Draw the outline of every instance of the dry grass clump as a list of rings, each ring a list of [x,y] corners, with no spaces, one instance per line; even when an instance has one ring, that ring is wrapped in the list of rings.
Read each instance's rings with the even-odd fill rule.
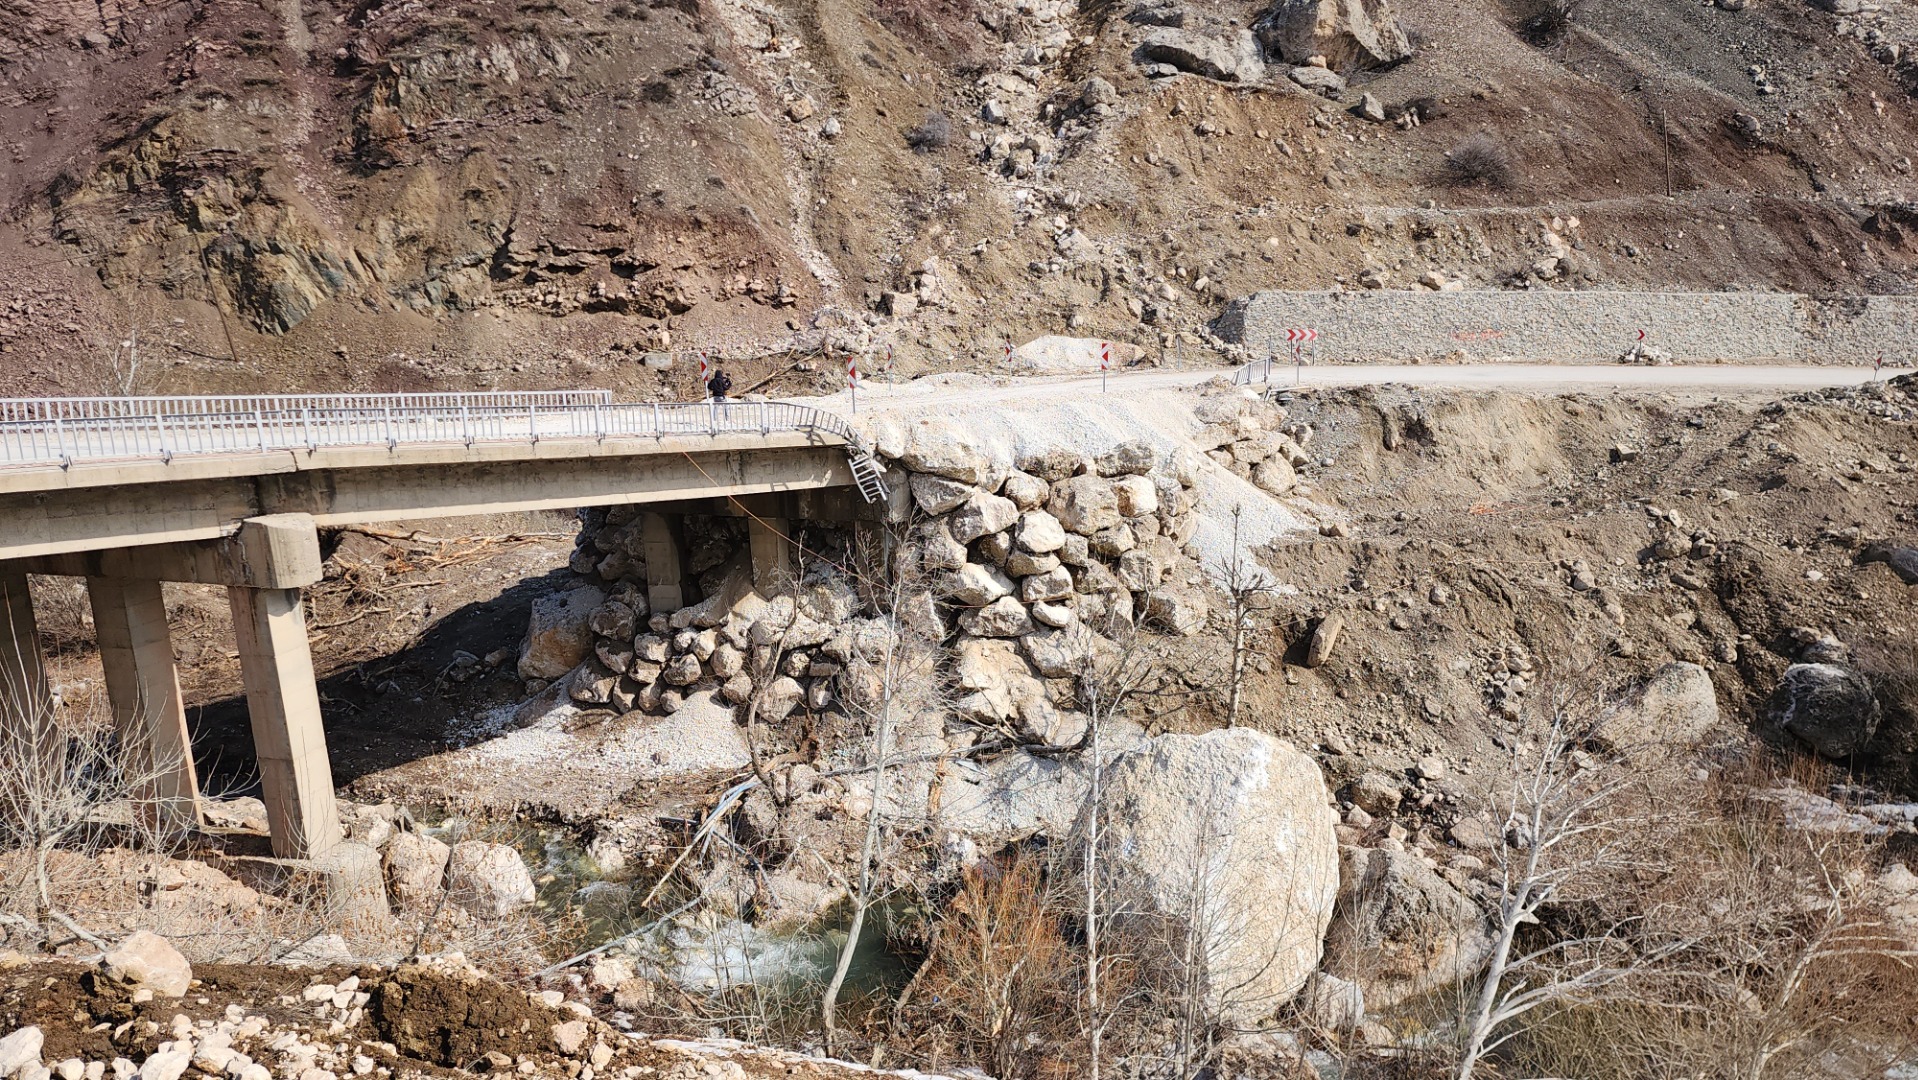
[[[1510,151],[1503,142],[1490,134],[1481,132],[1468,137],[1447,153],[1444,169],[1447,180],[1459,187],[1478,186],[1500,190],[1511,187],[1516,174],[1515,163]]]

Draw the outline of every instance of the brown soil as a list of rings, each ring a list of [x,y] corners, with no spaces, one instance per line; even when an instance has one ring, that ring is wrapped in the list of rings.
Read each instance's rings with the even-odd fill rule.
[[[1150,345],[1197,327],[1228,297],[1263,287],[1331,287],[1376,266],[1400,289],[1431,269],[1481,288],[1510,283],[1541,255],[1553,219],[1574,250],[1563,287],[1905,292],[1913,273],[1910,67],[1881,64],[1848,21],[1797,5],[1752,4],[1742,11],[1642,0],[1592,0],[1561,43],[1541,50],[1515,33],[1519,5],[1493,0],[1407,0],[1401,13],[1423,42],[1415,58],[1386,72],[1358,73],[1346,103],[1184,77],[1146,80],[1130,56],[1139,32],[1107,4],[1083,5],[1055,25],[1066,43],[1056,61],[1026,65],[1024,49],[1052,30],[992,0],[922,3],[786,0],[756,10],[733,0],[477,0],[442,6],[333,0],[18,4],[22,32],[0,45],[0,260],[0,393],[596,385],[643,397],[693,394],[691,353],[663,374],[639,363],[646,349],[713,349],[755,380],[824,345],[895,344],[902,371],[989,365],[996,343],[1064,327]],[[1516,161],[1508,188],[1457,188],[1443,179],[1446,152],[1480,130],[1496,133]],[[1052,160],[1034,177],[1013,180],[983,149],[1002,133],[1053,140]],[[1345,110],[1364,91],[1391,105],[1431,97],[1434,115],[1415,129],[1365,123]],[[909,288],[930,258],[939,286],[917,315],[892,321],[877,313],[882,292]],[[1016,67],[1038,80],[1002,129],[977,117]],[[915,154],[902,136],[933,110],[952,118],[952,143]],[[1118,104],[1103,118],[1077,108],[1082,82],[1095,75],[1116,87]],[[1259,5],[1236,0],[1191,5],[1195,18],[1242,27]],[[1918,33],[1903,0],[1869,18],[1892,44]],[[1062,260],[1058,238],[1076,228],[1096,250]],[[111,372],[120,341],[138,341],[139,369]],[[787,388],[837,381],[823,357]],[[1127,303],[1160,309],[1146,325]]]

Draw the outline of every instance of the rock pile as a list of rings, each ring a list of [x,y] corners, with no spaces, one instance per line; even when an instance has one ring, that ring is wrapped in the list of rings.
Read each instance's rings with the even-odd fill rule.
[[[993,726],[1016,723],[1031,740],[1070,740],[1080,725],[1054,711],[1045,680],[1071,678],[1096,651],[1112,647],[1103,631],[1138,620],[1155,630],[1186,636],[1202,629],[1210,611],[1189,539],[1194,523],[1192,458],[1164,462],[1143,442],[1118,445],[1093,459],[1053,450],[1002,464],[959,437],[880,449],[904,498],[892,513],[908,538],[900,563],[911,585],[897,624],[947,642],[961,719]],[[745,528],[732,518],[685,518],[690,564],[706,599],[674,611],[653,611],[646,598],[644,552],[633,508],[588,511],[571,566],[597,583],[569,590],[535,607],[521,672],[542,674],[571,658],[564,689],[575,703],[658,715],[676,712],[696,690],[714,690],[721,701],[755,708],[759,720],[778,721],[803,704],[809,710],[855,709],[878,701],[886,655],[901,640],[892,618],[863,602],[844,558],[811,559],[794,586],[769,599],[751,586]],[[808,551],[845,551],[851,544],[843,531],[807,523]],[[1292,467],[1283,458],[1264,467],[1269,485]]]
[[[722,567],[721,576],[707,578],[707,599],[674,611],[653,611],[635,577],[643,579],[644,565],[627,552],[632,525],[616,508],[598,528],[585,530],[581,550],[612,549],[597,563],[596,574],[620,578],[584,619],[591,652],[567,677],[567,693],[577,704],[660,715],[677,712],[691,693],[714,689],[720,699],[740,706],[754,701],[761,720],[781,720],[802,703],[821,711],[840,701],[856,707],[877,701],[881,689],[876,671],[898,639],[886,617],[859,617],[861,601],[849,575],[829,566],[789,592],[768,599],[752,591],[742,549],[744,540],[724,519],[708,519],[695,530],[694,567]]]
[[[1137,619],[1162,632],[1189,636],[1204,627],[1209,609],[1187,541],[1194,526],[1191,460],[1164,462],[1144,443],[1123,443],[1092,459],[1059,451],[1024,455],[1012,468],[951,442],[937,449],[924,445],[882,448],[905,466],[915,519],[910,530],[910,553],[940,631],[949,633],[960,717],[990,726],[1017,725],[1027,738],[1056,743],[1072,741],[1084,727],[1081,718],[1058,716],[1044,681],[1074,677],[1095,654],[1113,649],[1108,632]]]
[[[1311,425],[1289,422],[1284,410],[1235,394],[1205,398],[1195,412],[1208,425],[1197,435],[1197,444],[1212,460],[1275,497],[1296,493],[1299,487],[1299,471],[1313,464],[1305,448],[1314,437]]]

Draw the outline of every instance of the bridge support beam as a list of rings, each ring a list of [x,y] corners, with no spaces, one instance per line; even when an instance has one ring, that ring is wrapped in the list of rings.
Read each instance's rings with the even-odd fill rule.
[[[653,611],[671,613],[691,602],[684,576],[685,553],[683,519],[677,515],[666,515],[648,510],[641,513],[641,537],[646,566],[648,603]]]
[[[0,563],[0,745],[10,768],[26,768],[37,756],[33,748],[50,749],[53,718],[52,701],[25,571],[16,563]]]
[[[152,801],[157,825],[170,834],[200,825],[197,779],[160,582],[156,581],[92,577],[87,583],[109,700],[122,747],[137,747],[138,759],[129,763],[141,775],[142,797]]]
[[[260,589],[233,586],[228,592],[274,854],[284,858],[314,858],[340,843],[341,833],[300,591],[296,589]]]

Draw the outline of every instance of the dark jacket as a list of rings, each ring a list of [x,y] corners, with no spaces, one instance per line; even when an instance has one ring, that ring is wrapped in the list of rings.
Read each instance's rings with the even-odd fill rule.
[[[723,397],[731,392],[733,384],[729,376],[723,372],[716,372],[707,383],[707,388],[712,397]]]

